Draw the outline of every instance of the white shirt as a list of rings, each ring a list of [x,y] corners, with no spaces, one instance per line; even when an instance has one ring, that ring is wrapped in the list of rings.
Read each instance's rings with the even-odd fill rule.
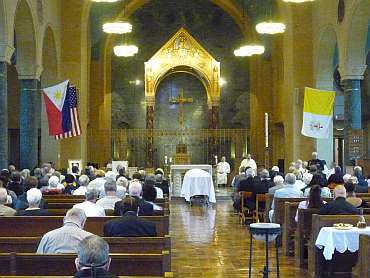
[[[223,173],[229,174],[230,172],[230,166],[228,162],[222,162],[222,161],[217,164],[217,172],[221,174],[225,174]]]
[[[248,167],[252,168],[255,172],[257,169],[257,165],[254,159],[250,158],[252,159],[245,159],[241,162],[241,166],[246,167],[244,168]]]
[[[105,196],[97,201],[96,204],[106,209],[114,210],[115,204],[117,202],[123,200],[115,196]]]
[[[82,209],[85,213],[87,217],[96,217],[105,216],[105,212],[104,208],[92,202],[88,201],[84,201],[84,202],[77,204],[74,205],[73,208],[77,208]]]
[[[76,189],[73,193],[73,195],[85,195],[86,191],[87,191],[87,187],[85,186],[80,186],[80,187]]]
[[[157,195],[157,198],[163,198],[163,190],[161,188],[157,187],[155,187]]]

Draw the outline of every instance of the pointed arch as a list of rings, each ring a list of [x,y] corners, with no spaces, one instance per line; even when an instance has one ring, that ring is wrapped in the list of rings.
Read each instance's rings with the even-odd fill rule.
[[[26,0],[21,0],[18,4],[15,15],[15,22],[14,26],[15,32],[16,56],[16,64],[18,75],[24,78],[39,78],[39,74],[40,70],[37,66],[36,59],[37,39],[34,22],[32,15],[31,10]]]
[[[327,26],[322,30],[318,46],[316,60],[316,69],[315,74],[316,86],[323,89],[333,89],[333,77],[334,69],[333,67],[336,50],[337,44],[337,38],[335,30],[333,26]]]
[[[352,14],[350,14],[350,20],[348,32],[348,40],[346,51],[346,65],[366,65],[366,50],[364,46],[366,45],[367,33],[369,27],[370,11],[370,1],[366,0],[359,0],[357,4],[354,8]]]

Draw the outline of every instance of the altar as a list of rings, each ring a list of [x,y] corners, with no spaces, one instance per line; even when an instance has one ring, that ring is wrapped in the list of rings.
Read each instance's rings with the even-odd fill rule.
[[[170,175],[171,195],[173,197],[181,197],[181,190],[183,179],[184,176],[187,171],[193,169],[200,169],[206,171],[212,176],[212,166],[207,164],[201,164],[197,165],[193,164],[195,165],[171,165],[170,170]]]

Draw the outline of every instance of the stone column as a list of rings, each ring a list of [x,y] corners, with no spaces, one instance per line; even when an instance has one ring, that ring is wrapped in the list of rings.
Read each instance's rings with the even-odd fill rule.
[[[38,79],[21,79],[20,109],[20,169],[26,168],[31,169],[38,165],[38,130],[39,126],[38,119],[39,121],[38,113],[40,113],[40,105],[39,101],[41,92],[40,91],[40,83]]]
[[[362,127],[361,94],[361,81],[366,68],[366,64],[361,66],[354,66],[350,68],[346,68],[343,75],[343,71],[341,72],[342,76],[342,82],[344,86],[344,165],[349,166],[354,165],[356,159],[360,157],[363,151],[362,148],[363,144]]]
[[[8,139],[8,103],[7,80],[7,65],[10,64],[10,60],[14,51],[14,47],[9,45],[0,43],[0,169],[7,168],[8,164],[8,148],[9,144]]]
[[[150,168],[153,167],[153,161],[154,153],[153,149],[154,141],[153,133],[154,125],[154,111],[155,97],[148,97],[147,95],[146,100],[146,128],[147,132],[146,149],[146,167]]]
[[[7,84],[7,62],[0,62],[0,169],[7,168],[8,164],[8,117]]]

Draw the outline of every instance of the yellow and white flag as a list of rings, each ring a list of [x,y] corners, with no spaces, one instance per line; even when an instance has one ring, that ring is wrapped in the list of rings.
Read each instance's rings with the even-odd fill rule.
[[[305,87],[304,97],[303,120],[302,129],[301,133],[306,136],[316,138],[325,139],[329,137],[329,128],[331,127],[331,123],[333,119],[333,109],[335,98],[335,91],[327,91],[310,88]]]

